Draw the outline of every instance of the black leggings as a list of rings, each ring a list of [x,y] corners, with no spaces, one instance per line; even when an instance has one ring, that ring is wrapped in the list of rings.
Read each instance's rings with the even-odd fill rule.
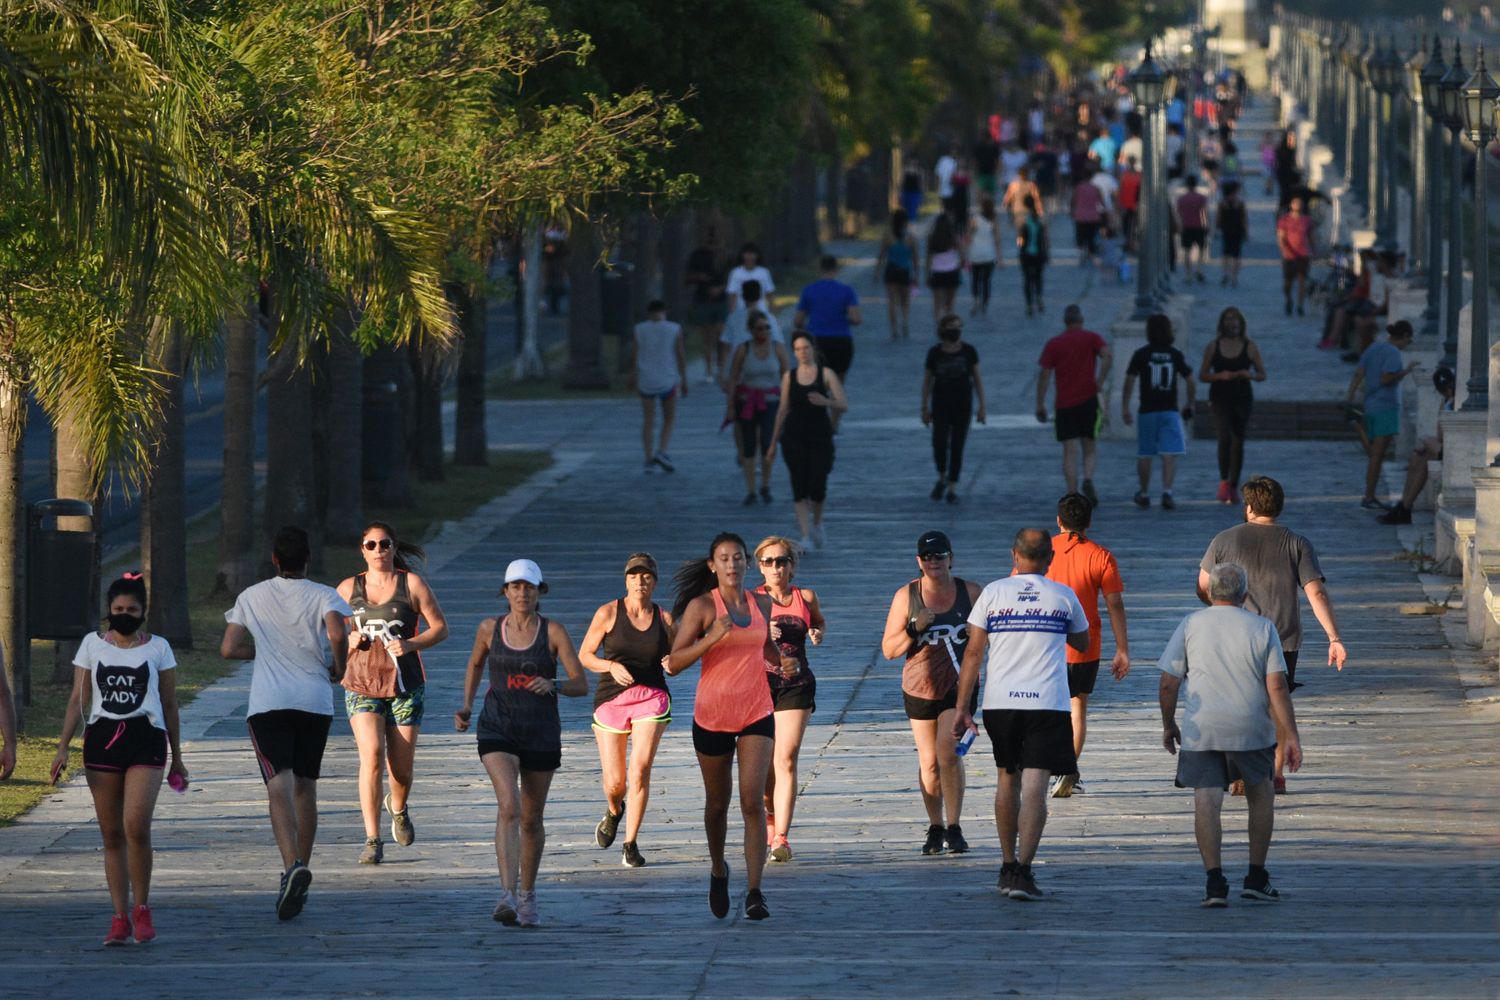
[[[1020,259],[1025,298],[1028,307],[1041,304],[1043,289],[1043,275],[1045,262],[1040,255],[1022,254]]]
[[[1215,418],[1218,441],[1218,464],[1221,479],[1237,487],[1243,467],[1244,445],[1248,424],[1252,410],[1253,398],[1247,396],[1237,399],[1211,399],[1211,408]]]
[[[971,285],[973,297],[982,304],[987,306],[991,296],[991,280],[995,267],[994,262],[971,263]]]
[[[967,434],[970,428],[971,416],[969,411],[945,412],[935,409],[931,425],[933,454],[938,476],[953,484],[959,480]]]
[[[794,502],[809,500],[816,503],[823,503],[826,497],[827,480],[833,464],[834,450],[833,441],[811,441],[801,438],[783,435],[779,446],[789,474]]]

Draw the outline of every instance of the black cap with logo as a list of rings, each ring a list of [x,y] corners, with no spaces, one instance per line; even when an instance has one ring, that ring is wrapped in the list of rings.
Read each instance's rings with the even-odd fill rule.
[[[943,531],[933,530],[927,532],[920,536],[917,542],[917,556],[952,552],[952,547],[948,537]]]

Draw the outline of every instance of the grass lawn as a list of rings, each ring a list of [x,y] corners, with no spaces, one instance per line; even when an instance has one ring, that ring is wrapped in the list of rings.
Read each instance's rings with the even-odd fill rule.
[[[550,457],[542,452],[493,450],[485,468],[446,466],[444,482],[415,484],[415,502],[410,509],[366,508],[367,518],[388,521],[402,539],[419,542],[430,536],[443,522],[461,519],[480,505],[508,491],[551,463]],[[218,643],[224,628],[223,612],[231,603],[226,597],[209,595],[218,570],[217,517],[209,515],[189,526],[188,567],[194,649],[175,651],[178,664],[176,681],[180,704],[186,706],[198,692],[240,666],[218,656]],[[33,697],[20,738],[17,766],[13,778],[0,784],[0,827],[7,826],[51,792],[47,773],[55,752],[70,687],[50,683],[53,659],[53,643],[33,643]],[[351,546],[327,550],[325,571],[316,578],[332,584],[364,567],[358,552]],[[81,767],[81,730],[75,739],[69,775]],[[111,576],[137,563],[137,554],[105,570]]]

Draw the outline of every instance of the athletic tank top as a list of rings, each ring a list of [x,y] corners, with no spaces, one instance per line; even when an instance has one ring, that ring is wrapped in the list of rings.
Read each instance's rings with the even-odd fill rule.
[[[747,345],[745,358],[741,367],[740,385],[764,391],[779,388],[781,376],[781,367],[773,343],[767,343],[767,354],[765,358],[756,357],[755,346],[752,342]]]
[[[605,636],[600,655],[605,659],[621,663],[628,669],[636,685],[666,690],[666,681],[660,659],[670,652],[670,642],[660,607],[652,605],[653,621],[646,630],[637,629],[632,622],[622,598],[616,600],[616,615],[614,624]],[[601,675],[595,691],[594,708],[599,707],[627,689],[608,673]]]
[[[979,214],[972,217],[973,232],[969,247],[969,259],[971,263],[992,263],[996,260],[995,239],[995,223]]]
[[[954,691],[968,640],[967,621],[972,604],[965,580],[954,578],[955,596],[953,605],[945,611],[938,613],[931,624],[920,634],[913,647],[907,653],[902,675],[902,690],[911,696],[927,700],[941,700]],[[909,605],[909,622],[925,606],[922,601],[919,581],[914,580],[908,585]]]
[[[823,368],[819,365],[814,382],[810,385],[803,385],[799,382],[794,367],[790,381],[790,396],[788,414],[783,429],[783,435],[809,441],[832,440],[832,427],[826,406],[813,404],[809,399],[809,394],[815,391],[828,398],[829,394],[823,375]]]
[[[889,267],[910,271],[913,265],[911,248],[904,238],[901,240],[892,242],[887,249],[887,262]]]
[[[714,732],[737,733],[771,714],[773,710],[764,651],[767,638],[767,625],[754,594],[745,592],[750,619],[747,626],[732,625],[731,632],[702,657],[700,676],[695,697],[694,720],[700,727]],[[715,589],[712,593],[716,619],[728,613],[720,593]]]
[[[355,575],[350,602],[356,629],[372,642],[380,643],[395,638],[411,639],[417,635],[419,615],[410,600],[407,571],[396,571],[396,588],[390,600],[376,605],[366,595],[366,574]],[[398,669],[397,692],[405,693],[425,684],[425,672],[419,653],[412,651],[397,657],[396,664]]]
[[[479,739],[498,739],[523,750],[555,752],[560,750],[560,720],[556,693],[540,696],[525,687],[531,679],[541,675],[556,683],[557,665],[548,641],[548,620],[539,616],[536,635],[525,649],[514,649],[505,643],[505,615],[497,617],[487,659],[490,685],[476,730]]]
[[[806,652],[806,645],[811,622],[810,612],[802,596],[800,588],[792,587],[790,604],[783,606],[771,600],[772,620],[779,628],[779,638],[773,641],[782,655],[796,659],[801,669],[793,678],[785,678],[778,672],[768,674],[769,684],[774,691],[796,687],[812,682],[813,675],[809,667]],[[770,595],[763,584],[755,593]]]
[[[1253,393],[1250,380],[1235,380],[1226,382],[1214,381],[1209,382],[1209,401],[1219,400],[1235,402],[1251,399]],[[1220,339],[1216,338],[1210,365],[1210,372],[1231,372],[1248,371],[1253,368],[1248,349],[1248,341],[1238,356],[1232,358],[1226,357],[1219,350]]]

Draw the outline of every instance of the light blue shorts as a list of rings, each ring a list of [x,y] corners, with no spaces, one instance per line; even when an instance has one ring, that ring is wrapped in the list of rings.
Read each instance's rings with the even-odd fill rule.
[[[1136,415],[1138,434],[1138,457],[1173,456],[1185,454],[1186,444],[1181,414],[1175,410],[1140,413]]]

